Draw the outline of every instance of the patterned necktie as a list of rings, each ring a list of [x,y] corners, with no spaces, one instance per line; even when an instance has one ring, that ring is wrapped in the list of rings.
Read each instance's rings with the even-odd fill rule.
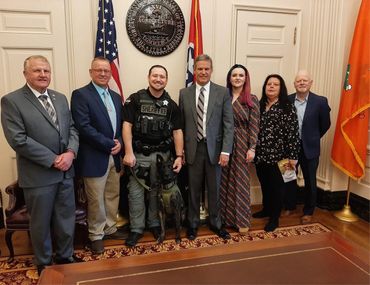
[[[110,98],[110,94],[106,91],[104,91],[103,96],[105,105],[111,122],[113,131],[115,136],[115,131],[117,126],[116,123],[116,115],[114,111],[113,107],[109,99]]]
[[[49,115],[53,122],[57,127],[59,129],[56,112],[55,111],[54,107],[50,104],[48,100],[48,96],[44,94],[43,94],[38,97],[41,101],[45,109]]]
[[[198,142],[202,140],[204,136],[203,135],[203,125],[204,107],[204,99],[205,101],[204,94],[205,88],[203,87],[201,87],[198,99],[197,110],[197,138]]]

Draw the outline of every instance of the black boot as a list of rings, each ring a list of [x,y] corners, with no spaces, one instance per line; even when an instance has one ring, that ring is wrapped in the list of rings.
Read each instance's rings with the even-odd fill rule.
[[[269,217],[269,215],[264,209],[260,211],[253,214],[252,215],[253,218],[262,218]]]
[[[270,218],[269,222],[265,225],[264,230],[267,232],[273,232],[279,225],[279,220],[274,218]]]

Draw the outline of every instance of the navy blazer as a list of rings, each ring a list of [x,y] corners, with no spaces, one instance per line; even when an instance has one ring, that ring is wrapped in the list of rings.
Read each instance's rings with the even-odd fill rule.
[[[110,156],[111,150],[114,146],[113,134],[113,130],[109,115],[103,102],[94,85],[90,82],[89,84],[72,92],[71,103],[71,110],[75,125],[79,132],[80,144],[79,152],[76,161],[76,173],[84,177],[101,177],[106,173]],[[123,147],[122,136],[122,103],[120,95],[109,89],[116,111],[117,126],[114,138],[119,140],[122,147],[121,152],[113,156],[117,172],[121,171],[121,156]]]
[[[320,153],[320,140],[323,135],[327,132],[330,127],[331,123],[330,118],[330,113],[331,109],[328,104],[327,98],[322,96],[317,95],[311,92],[309,92],[307,104],[303,120],[302,127],[302,132],[301,139],[304,152],[307,159],[311,159],[319,157]],[[294,104],[296,93],[295,93],[288,96],[289,100]]]

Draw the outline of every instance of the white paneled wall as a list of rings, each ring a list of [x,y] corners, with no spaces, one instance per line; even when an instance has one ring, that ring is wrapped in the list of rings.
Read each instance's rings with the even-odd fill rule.
[[[348,178],[331,165],[330,154],[344,73],[347,61],[360,0],[222,0],[200,0],[203,25],[203,33],[204,51],[214,59],[213,81],[224,85],[226,74],[230,66],[235,63],[235,45],[237,26],[237,8],[254,7],[258,10],[293,10],[299,17],[297,31],[298,59],[292,68],[296,71],[301,68],[309,69],[314,81],[312,90],[317,93],[326,96],[332,109],[332,128],[322,140],[322,152],[318,174],[319,187],[329,191],[346,190],[348,185]],[[98,0],[34,0],[0,1],[0,97],[23,84],[22,66],[24,58],[33,53],[41,53],[50,58],[53,69],[53,87],[70,97],[71,91],[89,82],[88,66],[94,54]],[[184,15],[186,24],[185,35],[179,47],[172,53],[163,57],[150,57],[140,52],[133,46],[128,38],[125,25],[126,14],[133,0],[125,1],[113,0],[121,67],[121,79],[126,96],[147,86],[147,69],[154,64],[163,64],[169,70],[169,81],[167,89],[172,97],[178,100],[178,90],[185,85],[186,56],[191,0],[176,0]],[[2,190],[16,178],[14,152],[8,147],[1,129],[0,136],[1,161],[0,166],[0,186]],[[369,186],[369,175],[360,183],[351,183],[352,191],[368,199],[370,195]],[[252,201],[259,204],[261,200],[258,183],[254,176],[252,187]],[[285,78],[288,84],[292,83],[294,78]]]

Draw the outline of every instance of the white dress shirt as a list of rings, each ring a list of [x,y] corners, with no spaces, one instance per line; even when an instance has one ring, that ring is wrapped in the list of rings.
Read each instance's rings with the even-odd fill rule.
[[[36,97],[42,104],[43,107],[45,108],[44,104],[41,101],[39,97],[41,95],[47,95],[47,100],[51,105],[54,109],[55,110],[54,104],[53,103],[51,99],[49,94],[48,93],[47,88],[46,91],[43,93],[41,93],[34,89],[27,83],[27,85],[30,89],[32,92]]]

